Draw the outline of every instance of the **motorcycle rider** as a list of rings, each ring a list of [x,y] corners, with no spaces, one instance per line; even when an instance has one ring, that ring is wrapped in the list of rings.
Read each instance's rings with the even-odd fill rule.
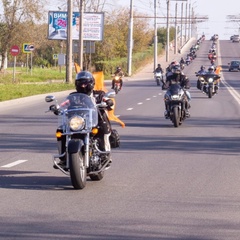
[[[155,68],[154,73],[159,72],[161,72],[163,74],[164,71],[163,70],[160,63],[159,65],[158,63],[156,70]]]
[[[202,75],[206,74],[207,71],[206,71],[204,66],[202,65],[200,69],[196,74],[196,76]],[[197,83],[197,87],[200,91],[202,87],[202,85],[200,79],[198,78]]]
[[[112,99],[106,98],[108,99],[104,99],[105,92],[100,90],[97,91],[93,90],[95,84],[95,80],[93,76],[90,72],[86,71],[80,71],[76,76],[75,80],[75,84],[76,92],[69,93],[71,94],[69,95],[76,93],[82,93],[87,95],[91,97],[93,101],[93,104],[97,104],[102,102],[102,101],[106,102],[107,106],[109,110],[113,108],[114,103],[113,103]],[[100,110],[98,116],[99,137],[101,138],[102,146],[100,146],[100,150],[104,151],[108,151],[110,152],[111,148],[109,138],[110,135],[112,130],[110,122],[106,113],[103,109],[103,111]],[[66,164],[66,159],[60,159],[59,165],[64,167]],[[106,159],[106,160],[110,160],[109,164],[110,166],[111,160],[112,162],[111,157],[109,153],[105,155]],[[62,103],[60,106],[64,104],[66,103]],[[58,112],[54,113],[58,115]]]
[[[217,80],[216,91],[216,93],[219,88],[220,81],[221,75],[216,73],[216,67],[212,66],[211,65],[208,69],[207,75],[208,74],[212,74],[215,81],[216,80]]]
[[[123,83],[122,77],[123,78],[124,77],[124,73],[121,68],[121,67],[118,66],[116,69],[115,73],[114,71],[114,76],[119,76],[120,78],[119,82],[120,80],[120,90],[121,90]],[[112,88],[110,89],[114,89],[115,81],[115,80],[113,77],[112,84]]]
[[[166,86],[165,84],[166,89],[171,85],[172,81],[176,81],[181,87],[185,89],[189,89],[190,87],[190,83],[188,77],[183,73],[178,65],[174,67],[172,71],[172,75],[169,75],[166,80]],[[190,116],[189,111],[190,105],[189,103],[191,99],[191,95],[190,95],[189,91],[184,90],[185,93],[187,97],[186,106],[185,104],[187,118],[188,117]],[[169,114],[170,114],[168,110],[167,105],[165,105],[165,109],[166,109],[164,114],[165,116],[165,118],[169,118]]]
[[[154,73],[160,72],[162,74],[161,79],[162,84],[164,84],[163,78],[163,74],[164,72],[161,66],[161,64],[158,64],[156,69],[155,69],[153,73],[156,74]]]

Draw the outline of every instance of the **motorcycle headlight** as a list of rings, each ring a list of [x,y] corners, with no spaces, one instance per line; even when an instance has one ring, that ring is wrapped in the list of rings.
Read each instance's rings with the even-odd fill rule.
[[[116,76],[115,79],[117,81],[121,78],[118,76]]]
[[[82,117],[78,116],[73,116],[69,121],[69,125],[72,131],[77,131],[83,129],[85,125],[85,121]]]
[[[213,81],[213,78],[209,78],[208,81],[210,83],[214,82]]]
[[[179,96],[177,95],[172,95],[172,100],[178,100],[179,98]]]

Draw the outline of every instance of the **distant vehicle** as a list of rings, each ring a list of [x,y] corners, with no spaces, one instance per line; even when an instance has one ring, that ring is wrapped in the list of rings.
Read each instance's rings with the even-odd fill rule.
[[[240,38],[239,35],[234,35],[230,38],[232,38],[231,41],[234,42],[240,42]]]
[[[238,35],[234,34],[236,35],[232,35],[230,38],[231,42],[235,36],[240,36]]]
[[[232,71],[236,70],[234,71],[240,71],[240,60],[232,60],[229,64],[228,62],[229,68],[229,72]]]

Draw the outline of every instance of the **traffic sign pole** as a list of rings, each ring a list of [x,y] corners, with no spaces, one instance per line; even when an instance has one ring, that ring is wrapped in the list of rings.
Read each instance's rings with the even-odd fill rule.
[[[16,56],[19,54],[20,50],[18,46],[16,45],[15,45],[11,47],[10,52],[13,57],[14,57],[14,61],[13,74],[13,83],[15,83],[16,69]]]
[[[14,61],[13,74],[13,83],[15,83],[16,71],[16,56],[14,56]]]

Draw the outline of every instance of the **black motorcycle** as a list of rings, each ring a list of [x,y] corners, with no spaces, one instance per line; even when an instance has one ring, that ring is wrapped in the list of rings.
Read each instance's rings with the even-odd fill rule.
[[[188,112],[187,111],[188,102],[187,97],[185,91],[178,83],[174,82],[173,81],[165,94],[164,99],[166,105],[166,109],[168,113],[167,119],[168,118],[170,118],[174,125],[174,127],[177,127],[182,124],[182,123],[186,118],[190,117]]]
[[[99,135],[98,122],[98,117],[99,111],[104,111],[106,108],[106,103],[95,104],[94,99],[86,94],[79,93],[75,93],[70,95],[59,105],[54,96],[47,96],[45,99],[46,102],[51,102],[55,100],[56,104],[50,106],[48,111],[51,111],[58,115],[58,127],[56,133],[58,148],[58,154],[53,156],[54,167],[60,170],[66,175],[70,175],[72,184],[75,189],[81,189],[85,188],[87,176],[89,176],[92,181],[100,181],[103,177],[106,169],[107,171],[110,159],[105,156],[111,152],[101,150],[101,146],[104,144],[102,139]],[[112,98],[115,96],[115,92],[111,92],[105,95]],[[65,162],[65,167],[60,164],[59,159]],[[116,134],[115,130],[113,133]]]
[[[209,97],[207,98],[211,98],[218,93],[218,84],[219,76],[213,73],[208,73],[206,74],[200,75],[196,75],[200,81],[199,84],[200,88],[203,92],[204,93]]]

